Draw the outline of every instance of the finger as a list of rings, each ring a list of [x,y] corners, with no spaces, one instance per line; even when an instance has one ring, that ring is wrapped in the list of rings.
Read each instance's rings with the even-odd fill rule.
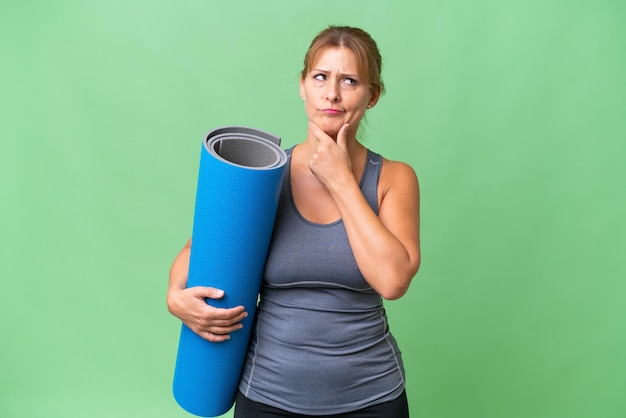
[[[202,333],[198,333],[198,335],[207,340],[211,342],[221,342],[226,341],[230,339],[230,335],[228,334],[217,334],[210,332],[200,332]]]
[[[219,299],[223,297],[224,296],[224,292],[223,290],[210,287],[206,289],[207,291],[207,295],[206,297],[213,299]]]
[[[229,326],[212,326],[205,329],[198,329],[196,332],[201,336],[206,339],[213,342],[224,341],[230,338],[230,334],[243,328],[243,324],[237,323]]]
[[[192,287],[188,289],[195,297],[200,298],[221,299],[224,295],[224,291],[220,289],[209,287],[195,286],[197,287]]]
[[[220,329],[228,328],[229,330],[233,330],[240,326],[241,322],[249,315],[245,312],[233,317],[219,317],[211,312],[202,318],[198,318],[197,324],[205,330]]]
[[[232,317],[230,313],[224,313],[222,309],[217,309],[209,307],[209,309],[198,313],[194,318],[190,318],[189,321],[200,330],[217,332],[218,330],[223,333],[238,329],[241,323],[248,315],[245,311]]]
[[[237,322],[248,316],[244,306],[239,306],[231,308],[216,308],[208,304],[207,306],[206,316],[212,318],[216,320],[220,320],[229,321],[230,323]]]
[[[314,122],[313,121],[309,121],[309,129],[318,141],[323,141],[332,140],[332,138],[318,125]]]
[[[239,330],[243,328],[243,324],[239,323],[238,323],[227,326],[212,326],[207,328],[206,331],[208,331],[218,335],[230,334],[231,333]]]
[[[186,323],[192,329],[199,334],[202,332],[210,332],[218,334],[224,334],[232,332],[242,328],[243,326],[242,321],[248,314],[244,312],[244,313],[235,317],[226,319],[218,319],[214,313],[204,314],[194,318],[189,319]]]
[[[339,145],[343,150],[347,150],[346,141],[347,143],[347,132],[349,127],[349,123],[345,123],[340,129],[337,135],[337,145]]]

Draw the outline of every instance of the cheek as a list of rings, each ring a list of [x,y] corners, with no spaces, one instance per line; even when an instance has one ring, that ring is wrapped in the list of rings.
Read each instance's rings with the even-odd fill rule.
[[[352,124],[359,123],[360,123],[363,118],[365,114],[364,112],[358,111],[356,112],[355,112],[351,115],[350,116],[346,122],[348,122]]]
[[[309,120],[313,120],[317,115],[316,108],[312,104],[305,100],[304,105],[304,110],[306,115]]]
[[[311,101],[305,100],[304,103],[304,107],[306,114],[310,116],[312,113],[314,109],[314,108],[310,102]]]

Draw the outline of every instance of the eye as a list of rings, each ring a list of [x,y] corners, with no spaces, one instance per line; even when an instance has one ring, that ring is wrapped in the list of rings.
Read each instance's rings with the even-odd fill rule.
[[[344,79],[344,81],[347,85],[351,86],[355,86],[359,83],[358,82],[356,79],[347,77],[347,78]]]
[[[312,77],[316,80],[320,81],[324,81],[326,78],[325,74],[319,73],[315,75]]]

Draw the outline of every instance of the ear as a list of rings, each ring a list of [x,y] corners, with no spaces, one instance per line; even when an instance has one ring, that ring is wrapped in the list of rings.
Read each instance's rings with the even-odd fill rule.
[[[378,101],[380,97],[380,89],[375,89],[377,90],[372,91],[370,101],[369,99],[368,105],[368,109],[374,107]]]
[[[300,87],[299,92],[302,99],[304,100],[305,98],[304,83],[302,77],[300,80]]]

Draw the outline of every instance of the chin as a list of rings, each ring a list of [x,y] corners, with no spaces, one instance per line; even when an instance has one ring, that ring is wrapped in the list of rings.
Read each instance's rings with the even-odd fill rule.
[[[337,135],[343,123],[337,123],[337,121],[314,121],[326,134],[334,138],[336,138]]]
[[[326,133],[328,135],[335,139],[336,139],[337,136],[339,131],[338,129],[332,129],[328,130],[324,129],[324,130]]]

